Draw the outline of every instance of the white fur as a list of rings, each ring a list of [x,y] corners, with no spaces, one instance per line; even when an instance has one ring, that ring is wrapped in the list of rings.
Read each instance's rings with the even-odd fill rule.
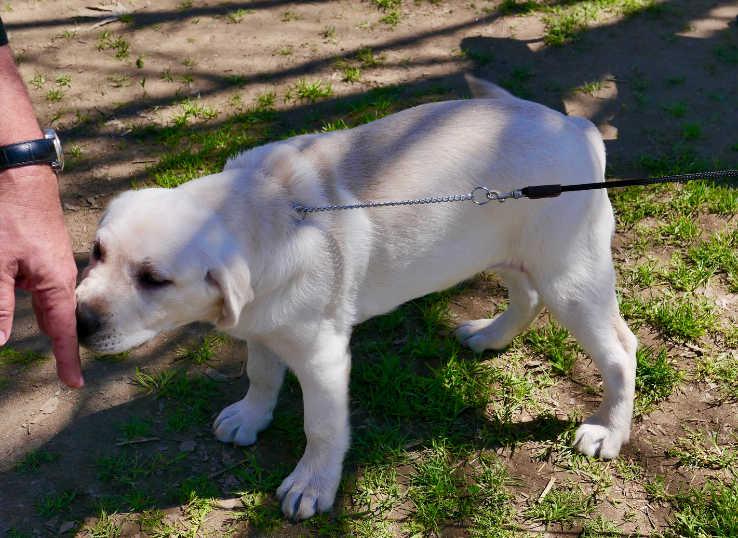
[[[619,316],[610,243],[615,223],[605,190],[571,193],[552,199],[491,202],[483,207],[464,202],[312,213],[301,224],[292,204],[315,206],[378,202],[469,193],[478,185],[503,193],[528,185],[604,181],[605,151],[599,131],[586,120],[568,117],[537,104],[515,99],[492,84],[471,78],[473,92],[489,98],[422,105],[351,130],[302,136],[252,149],[229,161],[222,173],[194,180],[174,190],[152,189],[127,193],[113,201],[101,220],[97,238],[103,249],[103,259],[94,258],[78,290],[78,302],[99,315],[101,325],[82,342],[97,352],[115,353],[146,342],[158,332],[196,320],[209,320],[232,336],[248,341],[250,387],[245,398],[225,409],[213,424],[216,437],[223,441],[248,446],[270,422],[286,366],[294,371],[303,389],[307,448],[295,470],[277,490],[287,516],[301,520],[332,507],[349,438],[348,409],[349,343],[352,327],[373,316],[389,312],[406,301],[445,288],[487,269],[498,273],[509,290],[510,307],[496,319],[462,322],[456,332],[462,342],[476,352],[504,348],[516,335],[525,330],[545,306],[573,334],[598,367],[605,385],[601,407],[578,429],[575,444],[584,453],[612,459],[629,438],[634,392],[636,339]],[[139,282],[142,268],[153,268],[173,283],[151,290]]]

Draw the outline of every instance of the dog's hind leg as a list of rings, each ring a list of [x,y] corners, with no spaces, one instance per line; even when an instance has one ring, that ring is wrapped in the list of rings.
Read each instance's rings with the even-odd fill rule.
[[[509,305],[505,312],[492,319],[482,319],[469,321],[459,325],[455,332],[461,343],[475,352],[480,353],[487,349],[503,349],[519,334],[527,329],[542,309],[543,305],[527,274],[521,270],[505,269],[496,271],[508,289]]]
[[[635,389],[637,339],[620,316],[615,290],[615,276],[608,245],[607,252],[600,252],[599,260],[594,248],[587,252],[590,261],[578,266],[574,264],[562,274],[554,276],[548,274],[545,282],[537,282],[536,286],[544,302],[553,315],[576,339],[598,368],[603,381],[603,398],[598,410],[577,429],[574,445],[580,452],[605,459],[615,458],[623,444],[629,441]]]
[[[248,350],[247,373],[250,384],[246,397],[240,401],[224,409],[219,415],[214,423],[213,428],[215,435],[219,440],[243,446],[253,444],[256,440],[258,432],[266,428],[272,419],[272,415],[284,377],[285,366],[277,356],[265,345],[252,341],[248,341]]]

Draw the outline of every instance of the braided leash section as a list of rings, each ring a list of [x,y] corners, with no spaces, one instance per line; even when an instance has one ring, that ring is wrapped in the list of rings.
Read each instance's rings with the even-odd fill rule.
[[[638,185],[649,185],[673,182],[686,182],[705,179],[716,179],[728,177],[738,177],[738,170],[728,170],[726,171],[720,171],[693,173],[666,176],[650,178],[646,178],[593,183],[574,185],[566,185],[561,187],[561,192],[567,192],[607,188],[624,187]]]

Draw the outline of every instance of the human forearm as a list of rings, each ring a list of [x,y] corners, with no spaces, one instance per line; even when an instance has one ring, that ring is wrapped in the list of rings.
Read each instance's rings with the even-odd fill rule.
[[[19,72],[15,66],[9,46],[0,46],[0,146],[23,141],[42,138],[43,136],[39,126],[25,86]]]

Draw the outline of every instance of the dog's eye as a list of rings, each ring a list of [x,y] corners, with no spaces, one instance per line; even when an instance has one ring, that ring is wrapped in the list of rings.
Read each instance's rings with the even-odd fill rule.
[[[139,276],[139,282],[144,286],[150,288],[158,288],[166,286],[172,284],[172,281],[161,278],[154,274],[149,272],[145,272]]]
[[[102,250],[100,245],[97,241],[93,244],[92,253],[92,259],[95,260],[101,260],[103,256]]]

